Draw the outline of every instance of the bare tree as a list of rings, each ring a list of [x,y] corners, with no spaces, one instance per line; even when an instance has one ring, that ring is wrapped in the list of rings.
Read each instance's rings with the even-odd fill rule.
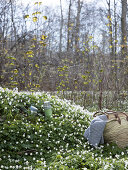
[[[79,39],[80,25],[80,16],[82,5],[81,0],[78,0],[77,3],[77,14],[76,19],[75,32],[75,55],[76,61],[79,61]]]
[[[70,47],[70,31],[71,17],[71,10],[72,4],[72,0],[70,0],[69,3],[68,13],[68,17],[67,30],[67,51],[69,51]]]
[[[121,43],[122,47],[121,49],[122,55],[123,56],[125,57],[127,54],[127,29],[126,31],[127,26],[126,21],[127,7],[127,0],[123,0],[121,1],[122,5],[122,9],[121,22],[122,37],[122,45]]]
[[[63,26],[63,21],[64,23],[63,18],[63,12],[62,5],[62,1],[60,0],[60,7],[61,13],[61,17],[60,21],[61,19],[60,24],[60,36],[59,49],[59,54],[61,57],[62,47],[62,42],[63,34],[62,36]]]
[[[110,49],[110,53],[111,59],[112,61],[112,57],[114,56],[114,51],[113,40],[113,36],[112,23],[111,9],[111,0],[107,0],[109,1],[105,0],[107,1],[108,9],[108,13],[109,27],[109,38],[110,36],[109,40],[110,46],[109,45]]]
[[[116,0],[114,0],[114,31],[115,29],[114,38],[114,49],[115,59],[116,61],[117,51],[117,13],[116,15],[117,5]]]

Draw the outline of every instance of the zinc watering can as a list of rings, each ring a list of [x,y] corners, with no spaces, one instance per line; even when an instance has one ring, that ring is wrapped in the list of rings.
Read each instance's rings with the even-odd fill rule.
[[[34,106],[30,106],[31,113],[37,113],[38,109]]]

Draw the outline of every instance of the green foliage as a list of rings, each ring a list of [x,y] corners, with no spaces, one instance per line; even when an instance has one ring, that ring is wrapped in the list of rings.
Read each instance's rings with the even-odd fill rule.
[[[58,93],[61,91],[63,91],[63,92],[70,89],[69,88],[68,86],[69,84],[69,70],[67,69],[69,69],[67,65],[65,65],[57,68],[58,70],[58,74],[60,78],[60,81],[57,87]],[[67,62],[67,60],[65,60],[61,62]],[[66,63],[62,63],[64,64]]]
[[[128,152],[128,149],[120,149],[115,145],[105,145],[95,149],[90,146],[83,136],[85,129],[88,127],[91,120],[91,116],[89,116],[89,112],[84,110],[79,106],[75,105],[71,105],[69,101],[60,99],[55,96],[50,95],[45,93],[20,93],[1,88],[0,91],[0,134],[0,168],[5,170],[7,166],[9,170],[10,169],[53,169],[66,170],[73,169],[71,170],[84,169],[116,169],[128,169],[128,160],[127,156]],[[51,102],[53,112],[53,116],[52,120],[45,120],[44,112],[43,107],[43,102],[47,100]],[[29,107],[32,105],[38,108],[38,113],[31,113]]]

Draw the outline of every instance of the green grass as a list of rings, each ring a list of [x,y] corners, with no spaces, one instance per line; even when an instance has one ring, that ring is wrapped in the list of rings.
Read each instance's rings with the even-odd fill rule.
[[[62,170],[93,169],[110,169],[121,170],[128,169],[128,148],[121,149],[114,145],[105,144],[100,146],[96,149],[90,146],[83,136],[85,130],[89,125],[92,118],[89,112],[81,107],[80,106],[71,104],[70,101],[64,99],[62,100],[55,96],[52,96],[46,93],[20,93],[1,88],[0,91],[0,158],[0,169],[45,169]],[[45,120],[43,105],[44,101],[46,101],[49,100],[52,106],[53,116],[52,120]],[[38,108],[38,113],[32,114],[29,108],[32,105]]]

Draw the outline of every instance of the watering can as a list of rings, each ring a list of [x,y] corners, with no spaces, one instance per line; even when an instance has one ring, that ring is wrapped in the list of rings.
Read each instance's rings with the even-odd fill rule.
[[[47,120],[52,118],[52,111],[51,106],[49,101],[45,101],[43,106],[45,114],[45,119]]]
[[[30,106],[31,113],[37,113],[38,109],[34,106]]]

